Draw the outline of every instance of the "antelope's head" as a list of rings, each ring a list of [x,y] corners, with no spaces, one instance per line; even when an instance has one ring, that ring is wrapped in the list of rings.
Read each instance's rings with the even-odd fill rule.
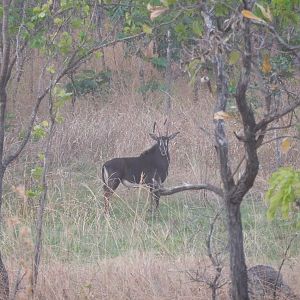
[[[175,138],[179,132],[176,132],[170,135],[168,135],[168,130],[165,135],[161,135],[158,129],[158,135],[155,134],[154,131],[155,133],[156,121],[154,124],[153,131],[154,132],[149,134],[151,138],[157,142],[160,152],[162,156],[167,156],[168,154],[169,141]]]

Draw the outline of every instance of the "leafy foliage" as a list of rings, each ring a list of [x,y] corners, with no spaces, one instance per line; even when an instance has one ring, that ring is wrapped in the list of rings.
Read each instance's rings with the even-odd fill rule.
[[[300,5],[300,1],[298,0],[272,0],[271,3],[271,8],[273,12],[274,16],[276,16],[281,24],[282,26],[299,24],[300,20],[300,16],[299,13],[296,8],[298,8],[299,10]]]
[[[167,62],[166,58],[162,57],[153,57],[151,60],[152,65],[160,71],[165,70],[167,66]]]
[[[43,121],[39,124],[35,125],[32,130],[32,139],[35,143],[36,142],[43,138],[47,135],[48,122],[46,120],[44,121]]]
[[[290,212],[292,212],[296,204],[300,199],[300,171],[296,171],[291,168],[281,168],[274,172],[269,181],[269,188],[265,196],[267,203],[269,204],[269,208],[267,214],[270,219],[274,219],[276,212],[280,211],[281,215],[285,218],[289,217]],[[300,223],[297,224],[300,225]]]
[[[74,80],[67,83],[65,87],[67,92],[75,94],[77,96],[82,96],[91,93],[95,94],[96,93],[107,93],[109,90],[109,86],[111,79],[112,74],[111,71],[105,71],[97,72],[93,70],[83,70],[82,72],[75,76]]]
[[[290,76],[293,74],[292,70],[293,68],[292,64],[293,60],[291,55],[285,54],[279,54],[281,55],[277,55],[271,58],[271,62],[272,66],[277,72],[279,74],[285,76]]]
[[[166,88],[166,86],[162,83],[156,80],[152,79],[151,79],[139,88],[138,90],[141,94],[145,94],[149,92],[153,92],[161,90],[165,90]]]

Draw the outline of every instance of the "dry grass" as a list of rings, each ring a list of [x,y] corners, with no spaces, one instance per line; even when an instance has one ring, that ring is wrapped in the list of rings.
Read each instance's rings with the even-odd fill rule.
[[[203,273],[205,278],[209,278],[212,274],[208,267],[209,265],[207,258],[199,258],[184,256],[180,256],[173,258],[137,252],[128,254],[117,258],[95,261],[91,264],[70,264],[52,260],[51,263],[44,263],[41,267],[39,280],[34,299],[129,299],[202,299],[200,300],[210,299],[211,295],[211,291],[205,282],[194,282],[186,273],[193,272]],[[283,271],[284,280],[294,291],[299,292],[299,278],[298,274],[299,264],[292,270],[285,268]],[[28,296],[31,292],[30,276],[26,274],[21,283],[17,299],[28,299]],[[219,300],[229,299],[227,292],[228,285],[218,290]],[[223,278],[228,281],[228,270],[223,271]],[[14,266],[10,266],[10,271],[14,270]],[[22,268],[21,274],[27,270]]]
[[[58,262],[54,262],[41,268],[40,279],[36,294],[36,299],[208,299],[210,296],[210,292],[206,285],[193,282],[187,277],[186,270],[195,269],[201,262],[194,258],[177,257],[174,261],[167,257],[162,257],[151,254],[138,253],[134,253],[125,256],[106,260],[96,261],[92,264],[76,265],[69,265]]]
[[[154,220],[150,220],[145,213],[147,192],[129,191],[121,188],[113,202],[114,211],[111,221],[107,223],[102,214],[100,169],[103,162],[111,157],[137,155],[152,144],[147,133],[152,131],[153,122],[157,121],[163,131],[162,123],[165,117],[163,108],[164,94],[156,93],[149,94],[145,102],[137,91],[139,79],[137,70],[132,70],[132,66],[139,66],[137,59],[123,60],[122,48],[116,48],[115,53],[107,51],[105,55],[107,65],[115,71],[111,95],[106,98],[82,97],[76,102],[75,110],[68,104],[63,111],[64,122],[57,126],[51,149],[51,169],[49,175],[49,195],[45,218],[43,261],[35,299],[209,299],[210,291],[204,284],[192,282],[184,271],[198,269],[203,271],[209,264],[205,256],[205,239],[210,219],[221,204],[214,196],[203,192],[193,192],[162,199],[161,214]],[[201,98],[196,104],[192,100],[191,88],[183,78],[174,82],[171,118],[171,131],[181,131],[171,147],[171,164],[166,186],[186,182],[196,183],[207,182],[220,185],[220,181],[214,143],[212,122],[214,99],[205,89],[201,89]],[[8,169],[5,180],[5,231],[2,245],[9,265],[11,284],[15,281],[18,268],[27,272],[22,284],[23,288],[18,294],[19,299],[26,299],[30,292],[30,274],[34,235],[34,219],[37,199],[27,199],[22,188],[33,188],[37,183],[30,175],[30,171],[37,163],[38,153],[43,150],[44,141],[30,143],[20,158]],[[274,157],[274,142],[260,150],[261,168],[255,186],[248,195],[244,210],[245,245],[248,264],[264,263],[278,266],[292,230],[288,224],[276,223],[270,224],[265,219],[265,206],[261,202],[269,174],[273,171],[276,165]],[[16,104],[9,106],[9,111],[17,117],[11,121],[12,128],[7,136],[7,147],[11,147],[17,140],[17,132],[24,124],[37,87],[38,73],[42,59],[37,57],[34,64],[27,66],[25,79],[19,83]],[[300,295],[299,266],[297,243],[283,273],[287,283]],[[239,131],[241,124],[231,119],[227,123],[230,146],[231,164],[236,167],[243,154],[240,146],[232,131]],[[299,150],[295,147],[283,159],[285,163],[299,166],[300,158]],[[216,244],[226,246],[225,221],[221,219],[216,237]],[[150,66],[146,66],[146,75],[148,79],[154,76],[161,76]],[[47,118],[45,104],[39,113],[38,122]],[[94,68],[99,72],[99,63],[95,61],[83,68]],[[227,299],[225,288],[220,299]]]

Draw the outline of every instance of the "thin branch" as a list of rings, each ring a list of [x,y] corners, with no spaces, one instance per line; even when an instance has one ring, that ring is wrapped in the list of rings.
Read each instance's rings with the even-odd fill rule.
[[[49,95],[49,105],[50,123],[50,127],[47,139],[45,148],[45,152],[43,166],[43,171],[41,180],[42,192],[40,196],[39,203],[37,218],[36,223],[36,237],[34,253],[33,270],[32,282],[33,286],[33,291],[34,293],[37,284],[38,276],[42,246],[43,239],[42,238],[43,221],[47,198],[48,185],[47,180],[47,174],[49,166],[49,157],[51,146],[52,138],[54,133],[56,113],[53,110],[53,105],[52,92],[51,94],[52,86]]]
[[[285,135],[283,136],[281,136],[275,137],[260,144],[262,145],[259,146],[264,145],[270,143],[274,141],[279,140],[285,138],[289,138],[293,139],[300,140],[300,137],[299,136],[295,136]]]
[[[34,123],[35,122],[38,110],[42,101],[49,92],[51,88],[57,84],[62,78],[66,73],[66,72],[65,68],[56,78],[52,83],[51,81],[48,87],[47,87],[37,99],[34,107],[32,111],[29,123],[25,134],[22,141],[18,146],[17,149],[8,154],[3,160],[3,165],[5,168],[13,161],[17,158],[25,147],[31,135],[31,133]]]
[[[293,51],[297,56],[296,50],[298,50],[300,49],[300,45],[290,45],[286,42],[284,40],[277,32],[274,27],[269,24],[265,22],[261,22],[251,19],[252,22],[260,26],[266,27],[275,37],[279,43],[290,51]]]
[[[187,183],[182,185],[169,188],[163,188],[163,187],[156,190],[157,191],[160,193],[160,196],[166,196],[174,194],[179,192],[193,190],[207,190],[212,192],[221,197],[223,197],[223,193],[222,189],[210,184],[189,184]]]
[[[297,101],[279,113],[275,114],[271,114],[262,119],[256,126],[255,129],[256,132],[260,130],[265,126],[274,121],[281,118],[282,117],[293,111],[299,106],[300,106],[300,101],[298,96],[298,101]]]
[[[296,232],[291,238],[284,253],[283,258],[279,267],[276,280],[275,283],[274,292],[273,296],[275,300],[276,297],[276,291],[280,276],[281,271],[284,264],[288,256],[288,253],[293,241],[298,235]]]
[[[236,176],[235,175],[241,166],[244,161],[246,157],[247,156],[243,155],[242,159],[241,159],[236,168],[234,171],[232,176]]]
[[[279,130],[290,128],[290,127],[294,126],[296,126],[292,124],[293,114],[292,112],[289,122],[289,124],[284,126],[270,127],[266,129],[266,131]]]
[[[71,70],[78,65],[78,63],[82,62],[92,54],[97,51],[107,47],[116,45],[118,43],[134,40],[138,38],[140,38],[146,35],[146,33],[145,32],[141,32],[134,35],[128,36],[123,38],[115,39],[111,41],[107,41],[107,40],[111,35],[112,34],[108,34],[106,39],[99,44],[93,47],[83,55],[79,57],[75,60],[72,63],[70,59],[69,68],[67,69]],[[152,29],[153,31],[160,28],[171,24],[175,22],[177,18],[181,16],[182,12],[179,12],[173,19],[167,22],[159,24],[159,25],[153,27]],[[73,54],[74,58],[76,57]]]
[[[9,299],[11,300],[15,300],[20,287],[22,281],[27,273],[27,271],[25,271],[22,275],[21,277],[21,268],[19,268],[17,272],[16,279],[14,285],[10,294],[11,294]]]
[[[214,258],[212,252],[212,247],[211,245],[214,228],[216,222],[224,209],[223,207],[222,209],[217,212],[210,224],[210,229],[206,240],[206,244],[208,255],[213,265],[218,273],[220,272],[220,265],[217,259]]]

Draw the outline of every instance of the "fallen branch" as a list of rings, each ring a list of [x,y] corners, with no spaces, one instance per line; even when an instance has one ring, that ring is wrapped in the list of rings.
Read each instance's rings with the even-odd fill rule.
[[[179,192],[193,190],[207,190],[212,192],[221,197],[223,197],[223,193],[222,189],[210,184],[190,184],[186,183],[182,185],[169,188],[163,188],[163,187],[156,190],[153,192],[158,191],[160,194],[160,196],[166,196],[174,194]]]

